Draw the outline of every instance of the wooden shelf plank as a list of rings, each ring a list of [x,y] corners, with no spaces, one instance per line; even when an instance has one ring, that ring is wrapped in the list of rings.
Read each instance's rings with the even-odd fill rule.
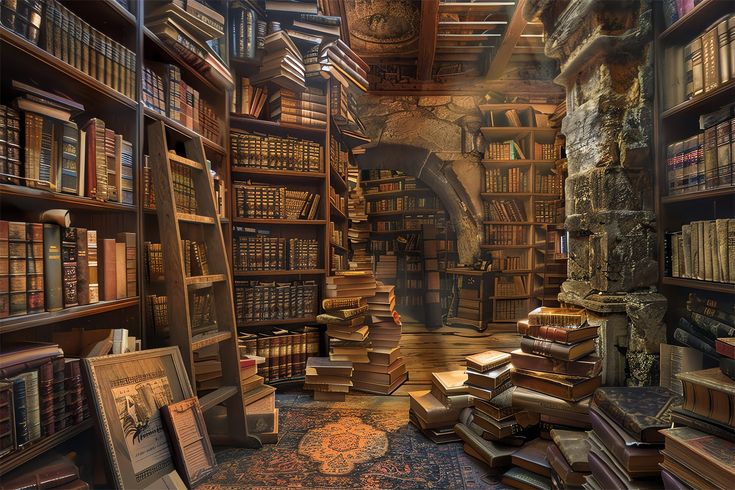
[[[87,305],[73,307],[53,312],[46,312],[5,318],[0,321],[0,334],[41,326],[89,316],[130,307],[137,306],[139,299],[137,296],[118,300],[105,301]]]
[[[330,241],[330,246],[331,246],[343,253],[347,253],[349,250],[345,247],[339,244],[332,241]]]
[[[557,130],[558,129],[545,127],[481,127],[480,129],[484,136],[492,138],[506,138],[521,137],[532,133],[551,134],[556,134]]]
[[[234,274],[237,277],[245,277],[268,276],[281,276],[304,275],[316,275],[325,274],[326,270],[324,269],[304,269],[302,270],[273,270],[235,271]]]
[[[516,159],[512,160],[494,159],[483,159],[481,163],[489,165],[528,165],[532,164],[541,165],[550,165],[554,164],[557,160],[531,159]]]
[[[375,198],[390,197],[399,196],[405,194],[413,193],[413,194],[434,192],[428,188],[419,188],[417,189],[407,189],[391,191],[377,192],[372,193],[366,192],[364,194],[365,199],[371,200]]]
[[[80,423],[62,430],[50,436],[42,438],[33,442],[21,449],[0,458],[0,476],[4,475],[16,468],[42,455],[48,451],[54,448],[89,429],[93,427],[93,420],[89,418]]]
[[[231,127],[235,129],[256,130],[261,132],[281,134],[291,134],[314,137],[323,137],[326,133],[326,128],[322,128],[295,124],[283,123],[253,118],[234,113],[230,113],[230,119]]]
[[[730,294],[735,293],[735,284],[720,283],[716,282],[692,279],[671,277],[663,277],[661,283],[665,285],[686,288]]]
[[[192,337],[192,350],[194,351],[210,345],[222,342],[230,339],[232,336],[231,332],[224,332],[217,331],[209,333],[202,335]]]
[[[683,43],[690,40],[713,23],[727,11],[728,5],[732,8],[732,4],[727,0],[703,0],[690,11],[676,21],[659,35],[659,40],[672,42],[677,41]]]
[[[87,197],[82,197],[23,186],[10,184],[0,184],[0,201],[4,201],[7,197],[12,197],[15,204],[22,204],[28,206],[34,201],[40,201],[46,203],[61,203],[67,208],[72,209],[97,211],[124,212],[135,213],[138,207],[119,203],[98,201]]]
[[[697,118],[702,114],[715,110],[731,102],[735,97],[735,80],[732,80],[709,92],[704,93],[682,102],[662,112],[660,117],[664,120],[675,118]]]
[[[661,196],[661,202],[664,204],[683,202],[724,197],[728,197],[735,198],[735,187],[732,186],[724,188],[712,189],[688,193],[666,196]]]
[[[270,320],[263,320],[247,322],[242,322],[238,323],[238,328],[253,327],[261,326],[303,324],[312,324],[316,322],[316,316],[311,316],[309,317],[304,317],[284,319]]]
[[[215,218],[207,216],[204,216],[186,213],[176,213],[176,218],[180,221],[203,224],[215,224]]]
[[[320,225],[325,225],[327,220],[315,219],[311,220],[305,219],[301,220],[285,219],[251,218],[244,218],[238,217],[233,219],[234,223],[261,225],[313,225],[311,226]]]
[[[338,192],[346,191],[348,188],[345,178],[341,175],[330,165],[330,184],[333,185]]]
[[[239,166],[233,166],[231,169],[233,173],[259,176],[264,177],[272,177],[280,179],[298,180],[305,179],[323,180],[327,177],[325,172],[298,171],[292,170],[278,170],[249,167]]]
[[[185,281],[187,285],[202,284],[221,282],[225,281],[226,277],[224,274],[209,274],[211,275],[192,276],[186,277]]]
[[[345,213],[337,207],[334,203],[330,201],[330,213],[331,217],[337,217],[342,221],[348,220],[347,219],[347,217]]]
[[[162,121],[166,127],[177,132],[183,136],[189,138],[193,138],[200,137],[205,148],[210,149],[221,155],[227,154],[227,150],[221,145],[205,137],[200,135],[193,130],[188,128],[180,123],[164,115],[158,113],[146,107],[144,110],[145,117],[154,120]]]
[[[199,398],[202,411],[206,411],[234,396],[238,395],[238,388],[234,386],[221,386],[221,387]]]

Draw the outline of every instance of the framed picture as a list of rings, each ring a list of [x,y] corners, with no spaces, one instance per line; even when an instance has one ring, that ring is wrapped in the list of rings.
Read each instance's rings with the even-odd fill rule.
[[[115,485],[119,488],[144,488],[175,469],[174,460],[160,411],[162,407],[193,397],[192,390],[178,347],[167,347],[122,354],[84,359],[89,386],[90,402],[103,438]]]
[[[180,475],[186,483],[188,488],[193,488],[200,482],[214,471],[216,467],[216,459],[208,435],[202,411],[197,398],[190,398],[183,401],[171,404],[161,409],[163,418],[168,429],[175,457],[176,467]]]

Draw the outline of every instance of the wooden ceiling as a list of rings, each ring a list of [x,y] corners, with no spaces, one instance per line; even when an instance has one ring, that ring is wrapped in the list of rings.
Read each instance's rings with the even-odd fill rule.
[[[328,14],[342,16],[342,36],[371,67],[369,77],[372,91],[410,91],[433,92],[460,87],[481,85],[485,82],[506,78],[527,78],[535,71],[528,66],[548,64],[549,60],[543,56],[544,32],[540,22],[528,22],[521,16],[526,0],[488,0],[466,1],[438,0],[323,0]]]

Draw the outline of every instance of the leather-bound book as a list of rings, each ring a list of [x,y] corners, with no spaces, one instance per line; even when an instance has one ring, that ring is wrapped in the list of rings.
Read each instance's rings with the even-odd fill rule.
[[[136,234],[131,232],[122,232],[117,235],[117,243],[123,243],[125,247],[125,269],[126,297],[134,297],[137,293],[137,269]]]
[[[716,421],[710,418],[704,417],[693,412],[680,408],[676,408],[671,411],[671,420],[677,426],[686,426],[730,441],[735,443],[735,429],[727,425]]]
[[[62,229],[62,240],[61,244],[63,275],[63,302],[64,308],[78,305],[77,286],[77,229],[74,227],[66,227]]]
[[[77,297],[80,305],[85,305],[90,303],[89,298],[89,272],[88,249],[88,238],[86,229],[77,227]]]
[[[491,400],[487,401],[480,399],[475,399],[474,404],[475,410],[480,411],[498,421],[506,419],[513,416],[516,412],[520,411],[520,409],[512,405],[512,390],[508,389],[495,397]]]
[[[684,390],[684,401],[683,408],[702,416],[735,427],[735,381],[728,377],[718,368],[712,368],[704,370],[676,374],[682,382]]]
[[[453,371],[439,372],[432,373],[432,384],[440,389],[441,392],[448,396],[465,394],[467,393],[467,389],[464,383],[467,379],[467,376],[463,370],[457,370]]]
[[[9,225],[8,221],[0,220],[0,318],[4,318],[9,316],[10,297],[9,270],[9,260],[8,256],[9,248],[8,234],[9,230]]]
[[[665,469],[661,469],[661,474],[663,485],[665,490],[689,490],[690,487],[688,486],[682,481],[669,471]]]
[[[510,361],[510,354],[503,352],[490,350],[484,352],[472,355],[465,358],[466,359],[467,367],[473,370],[483,373],[507,363]]]
[[[591,398],[586,398],[577,402],[569,402],[556,397],[521,387],[515,387],[512,396],[512,405],[520,409],[541,414],[555,415],[588,419],[589,406]]]
[[[665,451],[666,457],[682,464],[699,474],[713,485],[719,488],[726,489],[732,488],[733,481],[735,481],[735,443],[720,438],[688,427],[680,427],[660,431],[665,439]]]
[[[98,244],[98,270],[100,289],[100,299],[104,301],[117,300],[116,245],[115,239],[102,239]]]
[[[500,440],[519,434],[523,433],[523,428],[518,424],[514,418],[509,418],[501,421],[497,421],[481,412],[476,411],[473,421],[485,431],[484,437],[494,441]]]
[[[115,264],[116,292],[116,299],[122,299],[127,297],[127,289],[126,274],[127,270],[126,265],[126,247],[124,242],[115,242],[115,258],[116,266]]]
[[[590,448],[587,431],[552,430],[550,435],[555,444],[572,470],[576,472],[585,473],[589,472],[588,456]]]
[[[27,304],[27,238],[26,223],[22,222],[9,222],[8,241],[9,280],[10,302],[10,316],[19,315],[24,315],[28,313]]]
[[[564,486],[582,486],[585,481],[585,473],[574,471],[559,449],[556,444],[549,444],[547,447],[546,457],[552,469],[564,484]]]
[[[99,273],[98,251],[97,230],[87,230],[87,257],[88,279],[88,290],[89,302],[90,304],[99,302],[100,298]]]
[[[43,228],[43,247],[44,293],[46,304],[46,311],[56,311],[64,308],[62,270],[61,259],[61,227],[57,225],[53,225],[48,223],[44,223]]]
[[[544,477],[520,467],[513,466],[502,477],[502,483],[511,487],[520,489],[543,490],[547,490],[551,488],[551,482],[550,478]]]
[[[22,342],[15,344],[8,342],[4,342],[2,351],[0,354],[0,378],[14,376],[24,371],[32,370],[37,368],[50,360],[63,355],[63,352],[57,344],[41,342]]]
[[[472,385],[467,384],[467,393],[479,399],[489,401],[495,398],[496,396],[512,387],[511,381],[507,381],[495,389],[490,390],[479,387]]]
[[[536,339],[571,344],[598,337],[598,327],[590,326],[575,328],[539,325],[530,326],[522,322],[518,322],[517,333]]]
[[[20,475],[10,480],[4,480],[2,484],[2,489],[42,489],[59,488],[79,479],[79,471],[76,465],[64,458],[59,459],[49,464],[27,470]]]
[[[442,405],[427,389],[419,391],[409,392],[410,404],[410,408],[422,419],[430,424],[429,428],[441,427],[454,424],[458,419],[459,415],[459,411]]]
[[[574,361],[595,352],[595,343],[594,339],[590,339],[574,344],[564,344],[557,342],[533,339],[529,337],[524,337],[521,341],[520,347],[522,351],[531,354],[548,357],[563,361]]]
[[[548,445],[553,445],[553,442],[538,438],[529,442],[512,454],[512,462],[513,464],[541,476],[550,478],[551,474],[551,467],[546,457]]]
[[[569,401],[574,402],[582,400],[592,394],[601,384],[601,376],[591,378],[577,377],[523,370],[514,368],[511,372],[511,381],[515,386],[529,389],[543,393]]]
[[[592,404],[597,407],[615,423],[641,442],[658,443],[663,442],[663,437],[658,431],[670,426],[670,410],[681,405],[682,399],[674,393],[662,387],[603,387],[594,392]]]
[[[26,265],[27,309],[28,313],[34,313],[43,312],[45,308],[44,291],[44,278],[43,257],[44,253],[43,234],[43,223],[27,223],[27,240]]]
[[[515,448],[511,446],[507,446],[497,442],[485,440],[465,425],[460,422],[453,427],[455,432],[464,442],[467,445],[480,455],[483,461],[492,468],[500,468],[510,466],[511,462],[511,457]]]
[[[621,466],[630,476],[635,478],[655,476],[660,471],[659,464],[662,459],[659,444],[642,444],[613,422],[593,406],[590,411],[590,416],[594,433],[601,443],[614,457]]]
[[[540,414],[540,422],[550,429],[557,428],[563,430],[591,430],[591,425],[587,420],[576,418],[573,414],[567,417],[555,416],[551,416],[544,414]]]
[[[660,479],[650,479],[628,480],[624,475],[618,474],[615,470],[615,464],[606,455],[593,449],[589,457],[591,472],[594,477],[599,483],[602,489],[650,490],[660,490],[662,485]]]
[[[585,324],[587,318],[585,308],[567,308],[545,307],[538,307],[528,314],[528,325],[533,326],[547,326],[580,327]]]
[[[482,373],[469,369],[465,371],[466,380],[468,384],[482,388],[491,390],[497,388],[510,379],[510,364],[506,364],[489,371]]]

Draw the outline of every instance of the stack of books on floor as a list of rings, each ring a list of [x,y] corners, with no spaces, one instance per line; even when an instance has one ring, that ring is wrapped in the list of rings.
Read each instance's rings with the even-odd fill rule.
[[[249,80],[255,85],[261,85],[269,82],[291,91],[301,93],[305,88],[304,67],[302,55],[285,31],[277,31],[266,36],[264,46],[266,54],[263,58],[260,71]]]
[[[677,374],[683,385],[684,395],[682,406],[673,408],[670,415],[675,427],[662,431],[665,446],[662,452],[663,457],[661,474],[665,488],[731,488],[735,479],[735,466],[732,459],[735,450],[735,381],[728,376],[722,368],[715,368]],[[717,349],[730,359],[734,358],[735,342],[730,342],[728,347]]]
[[[398,266],[398,257],[393,254],[388,254],[384,255],[380,255],[375,266],[375,273],[376,279],[390,284],[396,281]]]
[[[589,463],[591,474],[586,477],[586,485],[594,489],[617,488],[662,488],[660,463],[662,459],[660,451],[663,447],[664,437],[660,430],[671,426],[671,410],[681,404],[681,397],[663,387],[604,387],[596,390],[590,408],[590,417],[593,429],[588,433],[590,446]]]
[[[353,364],[349,361],[341,361],[333,360],[327,357],[311,357],[307,360],[306,375],[306,380],[304,386],[305,390],[314,392],[314,400],[319,401],[344,401],[352,385]]]
[[[264,377],[257,374],[258,366],[265,365],[266,359],[259,356],[249,355],[240,359],[241,381],[247,424],[249,433],[258,436],[263,443],[278,443],[278,420],[279,410],[275,406],[275,396],[276,388],[264,384]]]
[[[348,230],[348,239],[353,253],[349,263],[350,270],[373,270],[373,256],[369,254],[368,249],[370,238],[370,226],[367,221],[361,222],[356,222],[352,220],[352,215],[350,215],[350,224]]]
[[[222,383],[222,368],[219,353],[219,346],[215,344],[201,348],[193,352],[194,363],[193,365],[197,391],[210,390],[214,390],[220,387]]]
[[[460,440],[454,430],[455,425],[459,423],[460,415],[464,409],[472,405],[473,398],[467,393],[467,388],[464,384],[467,377],[463,370],[432,373],[432,390],[425,390],[409,392],[410,402],[409,420],[425,435],[435,443],[455,442]]]
[[[584,431],[580,431],[556,429],[551,429],[550,434],[554,444],[548,444],[546,457],[551,467],[551,480],[553,488],[566,489],[581,488],[590,472],[588,458],[590,450],[589,435]]]

